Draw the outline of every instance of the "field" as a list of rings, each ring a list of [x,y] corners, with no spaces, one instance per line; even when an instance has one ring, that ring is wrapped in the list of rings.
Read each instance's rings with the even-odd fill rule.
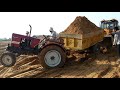
[[[43,69],[41,65],[39,64],[37,56],[32,56],[22,55],[17,58],[17,63],[12,67],[2,67],[4,66],[0,65],[0,78],[119,78],[120,76],[120,65],[117,63],[116,62],[117,59],[116,54],[115,52],[116,48],[114,48],[107,54],[99,54],[95,57],[97,58],[90,58],[89,60],[81,61],[79,58],[79,55],[75,55],[78,56],[78,58],[77,59],[73,58],[69,58],[65,64],[65,66],[61,68],[49,69],[50,70]],[[9,42],[0,42],[0,54],[2,54],[2,51],[3,53],[6,46]]]

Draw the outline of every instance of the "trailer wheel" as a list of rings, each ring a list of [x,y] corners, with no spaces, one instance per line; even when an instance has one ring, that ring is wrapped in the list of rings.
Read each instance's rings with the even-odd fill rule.
[[[100,46],[101,45],[97,44],[93,46],[93,53],[97,54],[98,53],[100,52]]]
[[[49,68],[62,67],[64,64],[66,60],[66,55],[64,51],[58,46],[54,45],[51,45],[46,47],[40,52],[39,56],[39,60],[41,65],[45,68]]]
[[[100,53],[100,43],[99,43],[95,44],[95,45],[90,47],[89,49],[90,57],[95,58],[96,58],[98,53]]]
[[[10,67],[14,65],[16,62],[16,58],[15,54],[8,52],[7,53],[3,53],[0,60],[1,64],[6,67]]]
[[[93,46],[92,46],[89,48],[90,52],[90,53],[94,53],[95,54],[100,52],[100,46],[101,45],[97,44]]]

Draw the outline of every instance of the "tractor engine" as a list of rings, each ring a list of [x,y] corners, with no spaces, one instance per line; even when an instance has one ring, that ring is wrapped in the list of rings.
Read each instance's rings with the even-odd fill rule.
[[[6,50],[7,51],[21,55],[22,54],[31,54],[29,53],[37,54],[38,52],[38,45],[41,40],[39,39],[27,36],[17,34],[13,33],[12,35],[12,39],[11,44],[8,44],[8,46]]]

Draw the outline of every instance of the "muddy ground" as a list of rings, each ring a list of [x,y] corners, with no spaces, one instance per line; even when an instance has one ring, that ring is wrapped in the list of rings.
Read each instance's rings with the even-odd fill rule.
[[[109,53],[105,54],[97,54],[96,57],[87,59],[89,60],[84,60],[84,61],[79,59],[79,55],[75,55],[78,57],[77,59],[69,57],[69,58],[65,64],[64,67],[60,68],[50,69],[49,70],[43,69],[41,65],[39,64],[37,56],[32,56],[22,55],[17,58],[17,63],[12,67],[2,67],[4,66],[0,65],[0,78],[119,78],[120,76],[120,65],[116,63],[117,58],[115,50],[117,49],[115,48],[113,48]],[[3,42],[1,43],[0,44],[0,53],[4,52],[5,46],[6,46],[8,42]]]

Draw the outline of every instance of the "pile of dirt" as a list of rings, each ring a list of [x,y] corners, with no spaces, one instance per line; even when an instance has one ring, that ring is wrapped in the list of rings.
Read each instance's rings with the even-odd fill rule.
[[[66,29],[62,32],[60,33],[69,34],[84,34],[92,32],[97,32],[95,31],[100,30],[100,28],[95,25],[95,24],[90,21],[84,16],[83,17],[81,16],[77,16],[75,20],[66,28],[68,29]]]

